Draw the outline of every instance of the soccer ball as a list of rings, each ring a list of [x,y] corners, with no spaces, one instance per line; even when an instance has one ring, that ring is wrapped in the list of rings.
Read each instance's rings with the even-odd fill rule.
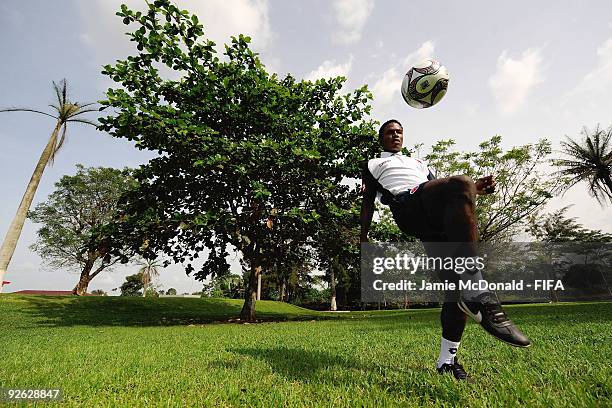
[[[433,106],[441,100],[446,93],[448,84],[449,77],[447,69],[437,61],[432,59],[428,59],[414,65],[406,74],[403,80],[401,88],[402,95],[405,101],[411,106],[415,108],[425,108]]]

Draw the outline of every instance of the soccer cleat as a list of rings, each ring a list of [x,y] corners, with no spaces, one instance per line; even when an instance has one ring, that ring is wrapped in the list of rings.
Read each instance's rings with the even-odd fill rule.
[[[471,383],[473,381],[472,377],[467,374],[464,369],[463,366],[458,363],[457,357],[454,357],[452,364],[445,363],[437,369],[439,374],[443,374],[449,372],[458,380],[464,380]]]
[[[507,317],[494,293],[486,292],[476,297],[473,301],[466,301],[460,299],[458,305],[461,310],[477,322],[489,333],[498,339],[516,347],[526,347],[530,346],[530,341]]]

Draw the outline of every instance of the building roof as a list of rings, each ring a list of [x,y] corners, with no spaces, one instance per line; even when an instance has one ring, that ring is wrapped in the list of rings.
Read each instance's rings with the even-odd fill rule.
[[[15,294],[32,295],[37,295],[58,296],[63,296],[72,295],[73,293],[72,291],[50,290],[19,290],[21,291],[11,292]],[[87,293],[86,295],[92,295],[88,293]]]

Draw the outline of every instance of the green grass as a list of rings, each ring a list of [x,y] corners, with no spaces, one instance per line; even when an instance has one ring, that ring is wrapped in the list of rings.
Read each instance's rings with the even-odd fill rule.
[[[475,384],[458,383],[448,376],[439,376],[433,369],[439,346],[439,309],[385,312],[321,313],[274,302],[258,302],[258,316],[264,319],[291,320],[247,325],[211,323],[234,317],[239,313],[241,302],[232,300],[50,297],[3,295],[0,299],[0,342],[3,357],[0,367],[0,386],[26,388],[64,388],[64,406],[263,406],[335,406],[532,406],[551,407],[612,405],[612,303],[536,305],[506,307],[508,314],[531,338],[534,344],[530,349],[516,349],[496,341],[475,324],[468,325],[459,353],[462,363],[477,380]]]

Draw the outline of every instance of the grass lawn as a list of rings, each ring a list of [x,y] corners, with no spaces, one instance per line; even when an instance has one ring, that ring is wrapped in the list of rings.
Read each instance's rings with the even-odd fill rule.
[[[333,407],[352,406],[539,406],[543,407],[612,406],[612,303],[552,304],[507,307],[508,314],[534,342],[530,349],[516,349],[493,339],[475,324],[468,324],[459,353],[461,361],[476,380],[475,384],[458,383],[449,376],[440,376],[433,370],[439,347],[439,309],[379,312],[323,313],[269,301],[258,302],[258,317],[269,320],[289,320],[248,325],[213,323],[238,315],[242,301],[174,298],[156,299],[106,297],[73,298],[1,295],[0,300],[0,343],[1,347],[0,386],[6,388],[64,388],[63,406],[248,406],[276,407],[317,406]]]

